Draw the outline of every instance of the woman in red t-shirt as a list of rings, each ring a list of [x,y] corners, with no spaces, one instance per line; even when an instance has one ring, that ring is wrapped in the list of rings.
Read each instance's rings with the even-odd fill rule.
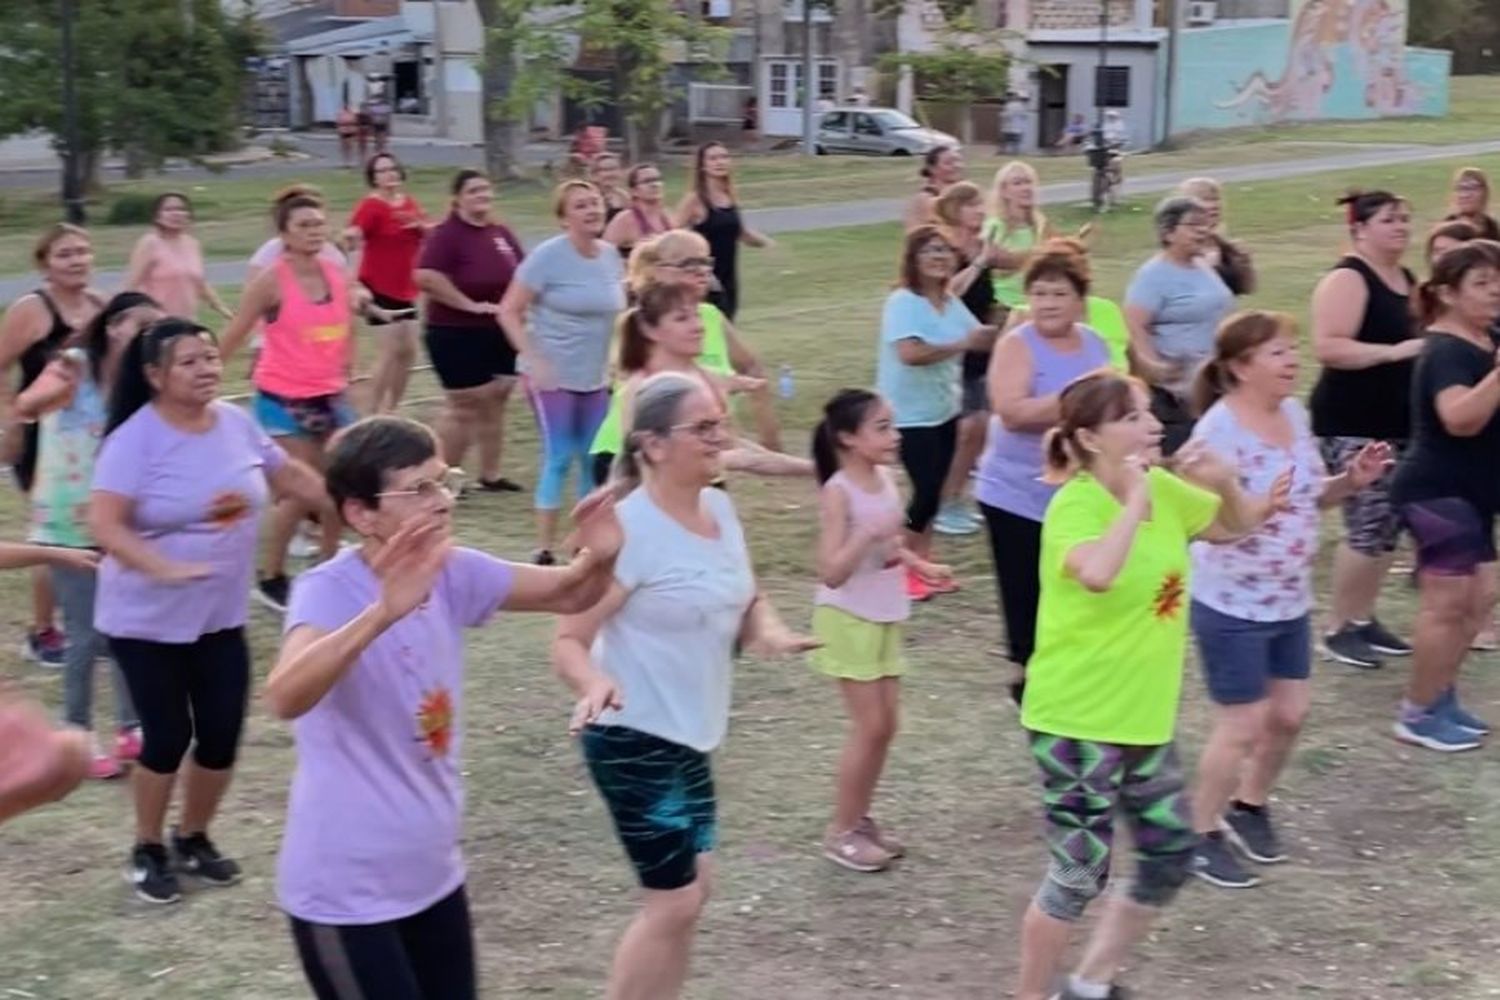
[[[379,339],[379,350],[372,381],[371,411],[377,413],[394,411],[401,401],[417,351],[418,333],[416,302],[419,292],[415,278],[416,260],[428,226],[420,204],[404,190],[405,170],[391,154],[379,153],[369,160],[364,171],[371,192],[358,203],[345,234],[351,251],[362,248],[357,279],[372,292],[375,305],[393,316],[390,321],[374,318],[367,320],[369,327],[385,327],[386,335]]]

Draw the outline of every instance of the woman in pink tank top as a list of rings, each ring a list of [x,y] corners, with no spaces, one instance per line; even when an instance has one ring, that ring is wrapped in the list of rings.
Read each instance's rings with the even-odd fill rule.
[[[329,236],[322,200],[312,195],[300,195],[276,203],[276,222],[284,253],[247,285],[237,312],[223,336],[221,352],[226,364],[259,322],[264,321],[263,343],[252,374],[255,391],[253,410],[258,423],[293,457],[321,469],[325,444],[334,433],[357,418],[346,398],[354,356],[353,316],[369,305],[369,292],[348,282],[341,268],[320,256]],[[287,546],[302,519],[314,511],[298,500],[283,497],[277,504],[269,529],[257,597],[276,610],[283,610],[290,586],[284,571]],[[325,559],[336,553],[340,533],[338,516],[331,506],[317,512],[323,528],[321,553]]]
[[[625,177],[631,196],[631,203],[627,210],[615,214],[606,227],[602,239],[618,248],[622,256],[628,259],[633,247],[651,237],[672,229],[672,219],[664,204],[663,174],[657,165],[649,163],[641,163],[632,167]]]
[[[157,198],[152,210],[153,228],[138,240],[132,253],[123,289],[143,292],[160,304],[167,314],[196,321],[201,302],[206,301],[215,312],[227,319],[233,314],[206,279],[205,266],[199,241],[190,233],[194,218],[190,200],[183,194],[168,191]]]

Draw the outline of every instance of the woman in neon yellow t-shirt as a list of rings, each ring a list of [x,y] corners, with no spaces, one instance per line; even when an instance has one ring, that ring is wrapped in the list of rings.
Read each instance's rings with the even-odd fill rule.
[[[1052,864],[1024,919],[1018,1000],[1041,1000],[1053,996],[1052,981],[1074,924],[1109,876],[1115,811],[1123,811],[1134,832],[1140,866],[1129,894],[1114,897],[1064,997],[1106,996],[1126,952],[1144,934],[1157,908],[1168,902],[1187,878],[1195,844],[1183,776],[1172,742],[1186,642],[1191,541],[1226,541],[1259,525],[1286,497],[1251,498],[1240,492],[1236,471],[1197,444],[1178,453],[1177,468],[1193,482],[1156,467],[1162,431],[1142,384],[1110,370],[1078,378],[1060,393],[1060,420],[1044,448],[1049,476],[1064,481],[1047,508],[1042,530],[1041,589],[1036,649],[1029,666],[1021,719],[1042,774],[1044,811]]]

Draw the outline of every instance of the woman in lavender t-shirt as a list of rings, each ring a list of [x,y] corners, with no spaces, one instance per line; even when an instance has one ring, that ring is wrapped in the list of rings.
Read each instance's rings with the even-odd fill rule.
[[[130,342],[120,363],[90,494],[89,529],[106,554],[98,573],[95,622],[125,676],[140,719],[143,744],[132,779],[137,831],[128,874],[142,900],[166,904],[179,899],[178,882],[164,843],[163,826],[177,772],[191,744],[181,816],[171,842],[179,868],[212,885],[229,885],[239,880],[239,865],[219,853],[206,833],[231,776],[246,707],[251,662],[244,635],[258,521],[271,489],[314,503],[325,497],[320,478],[309,467],[290,459],[241,409],[218,399],[223,370],[212,334],[194,322],[172,317],[154,323]]]
[[[516,565],[452,543],[453,472],[440,457],[433,432],[408,419],[385,416],[362,420],[337,439],[328,456],[327,487],[343,519],[363,543],[299,576],[292,591],[281,653],[266,685],[266,701],[278,717],[294,720],[297,756],[277,877],[278,894],[314,995],[331,1000],[355,995],[393,1000],[469,1000],[477,995],[473,944],[459,843],[463,803],[462,764],[463,630],[485,624],[499,610],[574,613],[590,607],[606,592],[622,537],[609,500],[588,499],[574,511],[582,550],[565,569]]]

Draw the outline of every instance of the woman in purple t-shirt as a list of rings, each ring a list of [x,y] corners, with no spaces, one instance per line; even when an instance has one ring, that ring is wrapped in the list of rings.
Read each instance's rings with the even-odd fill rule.
[[[467,1000],[476,996],[475,961],[459,843],[462,807],[463,631],[484,624],[499,610],[575,613],[589,608],[606,592],[622,537],[608,498],[588,500],[575,509],[581,551],[565,569],[515,565],[452,543],[453,471],[439,456],[437,440],[425,426],[403,418],[380,416],[359,423],[338,439],[329,456],[326,484],[343,519],[364,541],[298,577],[286,619],[284,645],[264,691],[272,712],[293,722],[298,753],[277,877],[278,893],[313,993],[328,1000],[356,995],[399,1000]]]
[[[218,399],[223,369],[212,333],[192,321],[172,317],[153,324],[131,341],[123,356],[110,404],[105,437],[95,463],[88,527],[106,554],[99,571],[94,627],[107,638],[139,713],[143,745],[132,779],[137,830],[128,873],[138,896],[155,904],[179,899],[178,881],[164,843],[163,826],[178,768],[192,745],[179,824],[171,837],[178,868],[211,885],[231,885],[240,879],[239,865],[220,854],[206,834],[232,773],[246,706],[251,658],[244,638],[258,521],[273,490],[309,503],[327,503],[321,479],[311,468],[288,457],[243,410]]]

